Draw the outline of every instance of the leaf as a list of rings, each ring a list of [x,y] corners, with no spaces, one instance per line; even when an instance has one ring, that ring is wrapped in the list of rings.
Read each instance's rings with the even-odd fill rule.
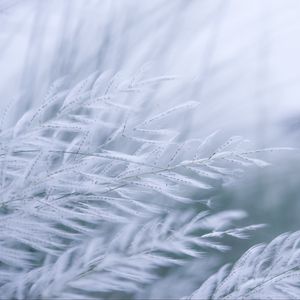
[[[147,126],[152,123],[158,121],[176,113],[186,110],[192,109],[198,106],[199,104],[198,102],[190,101],[184,104],[176,106],[164,112],[158,114],[144,121],[144,122],[137,126],[137,128],[144,127],[142,126]]]

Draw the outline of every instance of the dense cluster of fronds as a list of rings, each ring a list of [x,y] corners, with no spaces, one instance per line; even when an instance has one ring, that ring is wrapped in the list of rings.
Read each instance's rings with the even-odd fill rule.
[[[120,80],[117,75],[110,79],[107,73],[92,75],[70,90],[64,88],[64,79],[57,81],[52,87],[39,108],[29,112],[12,128],[3,129],[0,136],[1,189],[0,244],[0,286],[1,296],[7,299],[66,298],[104,298],[133,297],[174,268],[182,267],[200,259],[207,250],[218,251],[228,250],[228,246],[223,241],[223,237],[243,238],[260,225],[235,229],[233,222],[245,217],[242,211],[226,211],[215,214],[210,213],[210,200],[223,182],[238,175],[242,166],[254,165],[264,166],[265,162],[253,157],[258,151],[242,150],[243,139],[235,136],[212,150],[211,144],[214,134],[204,139],[179,140],[180,133],[168,128],[168,120],[197,106],[197,102],[186,102],[157,113],[147,102],[154,87],[173,78],[163,77],[144,79],[140,74],[129,80]],[[2,121],[4,128],[5,114]]]
[[[291,145],[299,148],[299,106],[297,101],[298,55],[299,1],[254,0],[250,1],[120,0],[86,1],[82,0],[36,1],[2,0],[0,4],[1,31],[0,114],[0,299],[180,299],[198,300],[211,299],[300,299],[299,273],[300,269],[299,232],[282,234],[271,242],[254,246],[241,256],[247,247],[261,241],[266,242],[285,231],[298,230],[299,195],[297,165],[292,155],[282,155],[275,164],[261,172],[248,172],[236,189],[226,183],[235,182],[247,167],[267,165],[262,154],[276,148],[252,150],[243,138],[235,135],[245,135],[254,140],[255,148],[263,148],[267,145]],[[224,127],[234,137],[224,137],[214,131]],[[143,69],[131,75],[119,70],[135,70],[143,64]],[[180,78],[173,76],[151,77],[155,74],[181,74]],[[270,229],[256,230],[262,227],[259,223],[270,223]],[[46,94],[42,97],[49,84],[58,78]],[[246,210],[252,218],[243,222]],[[220,198],[226,204],[218,206]]]

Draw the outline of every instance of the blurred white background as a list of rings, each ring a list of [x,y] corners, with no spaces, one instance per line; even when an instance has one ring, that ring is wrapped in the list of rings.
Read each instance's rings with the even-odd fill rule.
[[[203,126],[208,124],[211,131],[213,127],[240,128],[265,136],[274,126],[290,117],[294,118],[300,113],[298,104],[300,61],[299,57],[300,49],[300,23],[299,19],[300,3],[296,0],[253,0],[249,1],[229,0],[200,0],[185,1],[147,0],[142,3],[137,0],[89,0],[55,0],[49,1],[27,0],[25,1],[0,1],[0,69],[0,110],[3,111],[7,104],[17,97],[24,96],[17,102],[21,112],[16,113],[16,118],[31,106],[38,104],[50,83],[61,76],[69,75],[75,82],[95,70],[104,71],[110,68],[115,72],[125,69],[134,72],[148,61],[152,63],[151,72],[156,75],[178,75],[190,80],[197,78],[198,82],[190,97],[202,102],[201,111],[195,118],[195,123]]]

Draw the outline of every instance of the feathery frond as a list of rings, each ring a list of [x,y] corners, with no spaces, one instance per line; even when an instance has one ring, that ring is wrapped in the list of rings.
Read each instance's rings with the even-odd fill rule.
[[[300,236],[300,231],[293,233],[285,233],[274,239],[271,243],[267,244],[256,245],[245,253],[233,266],[227,265],[220,269],[219,272],[211,276],[192,296],[184,299],[279,299],[298,299],[300,292],[299,282],[300,274],[300,252],[299,248]]]

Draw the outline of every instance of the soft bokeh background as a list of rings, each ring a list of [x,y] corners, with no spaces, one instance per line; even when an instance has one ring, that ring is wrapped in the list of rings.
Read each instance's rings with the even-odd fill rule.
[[[200,102],[200,106],[185,120],[187,128],[185,134],[203,137],[217,130],[221,130],[221,135],[242,135],[250,140],[254,147],[292,146],[296,148],[300,146],[300,106],[299,102],[300,90],[300,18],[300,0],[190,0],[37,0],[9,1],[0,1],[0,113],[5,116],[6,107],[11,107],[10,118],[2,120],[4,128],[13,125],[28,109],[41,103],[49,85],[57,78],[68,75],[68,83],[72,85],[92,72],[111,70],[112,74],[121,71],[132,73],[139,72],[141,67],[148,66],[150,76],[172,75],[178,76],[172,96],[155,97],[157,107],[191,100]],[[268,223],[269,227],[256,235],[248,244],[234,245],[236,250],[225,259],[232,260],[254,242],[268,241],[279,233],[300,228],[299,213],[300,209],[299,172],[300,156],[296,150],[271,153],[264,156],[272,165],[266,168],[249,170],[237,184],[223,188],[215,202],[215,209],[233,208],[244,209],[249,215],[246,223]],[[191,265],[191,275],[195,272]]]

